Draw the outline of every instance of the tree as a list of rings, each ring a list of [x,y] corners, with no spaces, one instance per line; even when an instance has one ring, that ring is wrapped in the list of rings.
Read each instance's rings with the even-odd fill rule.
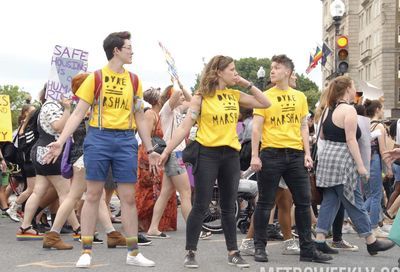
[[[29,100],[30,102],[31,97],[29,93],[21,90],[18,86],[8,85],[0,85],[0,94],[3,95],[9,95],[10,99],[11,106],[12,122],[13,129],[16,129],[18,126],[18,117],[19,117],[22,106],[28,102],[27,100]]]
[[[315,109],[315,105],[319,100],[321,94],[318,87],[315,82],[312,81],[303,75],[296,74],[297,78],[297,86],[296,88],[301,91],[306,95],[308,103],[308,106],[310,110],[314,110]]]

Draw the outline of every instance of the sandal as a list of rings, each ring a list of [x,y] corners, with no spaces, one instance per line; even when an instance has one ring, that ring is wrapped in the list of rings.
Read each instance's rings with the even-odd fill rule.
[[[19,229],[16,235],[17,240],[19,241],[38,240],[42,240],[43,238],[43,234],[41,234],[35,229],[31,225],[26,228],[19,227]],[[33,229],[34,233],[27,232]]]

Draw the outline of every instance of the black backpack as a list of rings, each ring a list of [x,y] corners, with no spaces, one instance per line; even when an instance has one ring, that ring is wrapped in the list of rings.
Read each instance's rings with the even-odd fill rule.
[[[39,137],[38,126],[38,117],[40,112],[40,108],[39,108],[35,110],[35,111],[32,115],[28,122],[28,123],[25,128],[23,135],[19,135],[18,140],[18,148],[19,152],[23,154],[24,161],[29,162],[31,161],[30,154],[30,152],[34,144],[35,144]]]

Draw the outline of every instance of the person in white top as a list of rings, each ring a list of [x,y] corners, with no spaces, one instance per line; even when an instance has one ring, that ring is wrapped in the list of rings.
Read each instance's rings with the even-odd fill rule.
[[[187,174],[185,165],[182,159],[182,151],[186,146],[185,141],[182,141],[171,154],[168,161],[165,165],[161,190],[160,195],[157,200],[154,207],[152,221],[147,233],[147,236],[151,238],[169,238],[169,236],[159,230],[159,223],[171,195],[177,191],[178,191],[181,199],[181,207],[182,215],[186,221],[188,215],[192,207],[191,202],[191,191],[188,174]],[[172,134],[184,119],[184,112],[188,107],[185,102],[191,102],[191,96],[188,91],[184,89],[182,85],[179,83],[167,87],[162,94],[161,99],[168,100],[164,104],[160,112],[161,125],[166,143],[168,144]]]

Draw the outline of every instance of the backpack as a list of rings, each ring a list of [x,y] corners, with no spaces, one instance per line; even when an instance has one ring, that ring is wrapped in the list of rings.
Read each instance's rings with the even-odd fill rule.
[[[20,136],[18,132],[18,152],[21,154],[23,163],[24,162],[31,162],[30,153],[33,146],[39,138],[39,134],[37,126],[38,126],[38,117],[40,112],[40,108],[37,108],[32,114],[24,130],[24,133]]]
[[[97,104],[98,106],[98,125],[101,130],[102,126],[102,98],[101,94],[102,88],[102,70],[100,69],[94,72],[95,85],[94,90],[94,100],[93,105]],[[133,97],[132,106],[133,108],[135,104],[135,100],[137,99],[138,81],[138,78],[136,74],[129,72],[130,77],[132,86],[134,92]],[[133,118],[132,110],[131,112],[130,123],[129,127],[131,127],[131,123]],[[93,112],[93,107],[92,107],[90,120],[91,118],[92,120]]]

